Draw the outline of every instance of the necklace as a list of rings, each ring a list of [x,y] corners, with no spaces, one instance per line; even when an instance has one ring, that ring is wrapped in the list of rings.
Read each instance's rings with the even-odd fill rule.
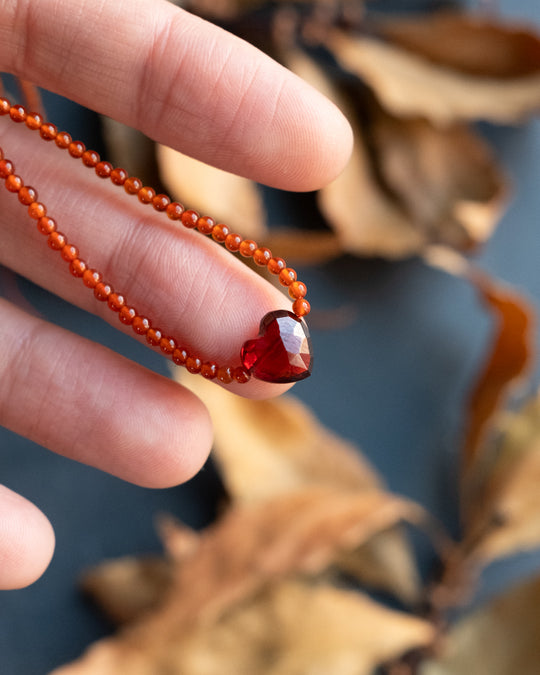
[[[240,351],[240,365],[220,365],[213,361],[205,361],[184,348],[179,341],[166,335],[145,316],[139,314],[122,293],[114,290],[111,284],[103,278],[99,271],[91,267],[80,257],[78,248],[67,240],[67,236],[58,230],[56,221],[48,215],[46,206],[38,200],[38,193],[33,187],[25,186],[22,178],[16,174],[13,162],[6,158],[0,146],[0,176],[8,192],[16,194],[20,203],[27,208],[28,215],[37,222],[37,231],[46,236],[49,248],[60,253],[73,277],[81,279],[83,284],[92,291],[97,301],[104,302],[117,315],[119,320],[178,365],[186,367],[189,372],[227,384],[232,382],[245,383],[252,377],[268,382],[287,383],[302,380],[310,375],[312,366],[311,343],[307,326],[303,318],[310,312],[310,304],[305,298],[307,286],[298,279],[295,270],[287,265],[283,258],[275,257],[269,249],[230,230],[227,225],[215,222],[210,216],[203,216],[147,186],[121,168],[114,168],[111,163],[101,160],[97,152],[86,148],[82,142],[72,140],[70,134],[60,131],[40,114],[29,112],[21,105],[12,105],[6,98],[0,97],[0,116],[5,116],[32,131],[37,131],[44,141],[54,141],[55,145],[94,171],[97,177],[109,180],[115,185],[123,188],[128,195],[137,196],[140,203],[152,206],[155,211],[165,214],[169,219],[208,236],[231,252],[246,258],[252,258],[258,266],[266,267],[270,273],[277,276],[281,285],[287,288],[292,302],[292,312],[279,310],[266,314],[261,321],[259,335],[243,344]]]

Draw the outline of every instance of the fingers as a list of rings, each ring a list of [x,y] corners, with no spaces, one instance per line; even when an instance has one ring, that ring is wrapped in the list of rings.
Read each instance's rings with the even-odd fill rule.
[[[329,182],[341,171],[350,153],[352,138],[348,122],[327,99],[256,49],[243,41],[161,0],[106,0],[97,6],[93,0],[20,0],[10,3],[0,3],[0,68],[16,74],[144,131],[153,138],[206,162],[270,185],[291,190],[314,190]]]
[[[22,497],[0,485],[0,589],[5,590],[25,587],[39,578],[48,565],[53,554],[55,538],[52,528],[49,522],[42,512]]]
[[[290,301],[219,245],[198,233],[174,224],[164,215],[126,195],[123,189],[97,178],[93,170],[87,169],[64,153],[34,137],[31,132],[0,118],[0,144],[9,158],[17,156],[15,168],[27,184],[34,187],[68,240],[79,248],[79,256],[103,273],[105,280],[156,327],[204,360],[214,361],[221,365],[239,365],[240,348],[244,341],[256,335],[261,318],[268,311],[290,307]],[[116,314],[94,298],[93,292],[69,274],[67,265],[56,252],[50,251],[46,240],[15,196],[3,190],[0,194],[0,233],[1,237],[0,262],[82,308],[100,314],[108,321],[134,335],[132,329],[123,327]],[[284,387],[253,381],[245,385],[237,385],[237,391],[247,396],[268,397],[284,391]]]
[[[211,423],[204,405],[191,393],[170,380],[149,371],[104,348],[26,314],[0,299],[0,345],[0,424],[46,447],[78,461],[91,465],[127,480],[148,487],[170,487],[191,478],[206,460],[212,441]]]

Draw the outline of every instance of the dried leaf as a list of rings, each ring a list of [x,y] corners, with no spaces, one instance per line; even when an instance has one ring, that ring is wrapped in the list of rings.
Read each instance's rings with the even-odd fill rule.
[[[364,255],[383,255],[394,258],[412,255],[422,247],[423,237],[393,203],[389,201],[379,188],[372,173],[369,157],[362,140],[362,134],[350,105],[336,86],[314,61],[298,50],[289,50],[283,57],[285,65],[320,91],[337,105],[348,118],[354,133],[354,144],[351,158],[341,175],[318,193],[318,203],[322,213],[337,234],[344,251]]]
[[[506,415],[501,440],[486,459],[481,490],[468,524],[468,540],[473,543],[469,555],[478,563],[484,565],[496,558],[540,547],[540,492],[538,488],[540,477],[540,398],[538,394],[532,401],[528,402],[522,411],[513,415]]]
[[[540,579],[536,578],[511,589],[474,613],[461,620],[450,632],[444,645],[440,657],[424,664],[420,671],[420,675],[515,675],[537,675],[540,662]]]
[[[481,77],[507,80],[540,73],[540,40],[525,26],[513,25],[491,16],[478,14],[447,11],[439,11],[419,16],[412,15],[385,19],[379,18],[375,26],[376,32],[390,42],[422,57],[428,61],[459,72]]]
[[[199,377],[179,373],[182,382],[203,399],[210,412],[214,428],[214,456],[217,461],[225,484],[231,496],[240,503],[259,501],[314,485],[337,487],[342,490],[372,491],[382,489],[382,484],[374,470],[356,447],[342,439],[321,425],[311,411],[294,396],[287,395],[266,402],[241,398]],[[275,442],[275,430],[279,428],[279,443]]]
[[[482,23],[465,15],[439,15],[422,18],[423,24],[411,22],[407,32],[407,21],[376,25],[374,28],[403,46],[397,46],[372,37],[350,35],[342,31],[334,31],[329,39],[329,46],[343,68],[357,75],[371,87],[385,108],[398,117],[422,116],[438,126],[448,125],[457,121],[482,119],[500,123],[515,123],[540,111],[540,40],[530,33],[520,32],[486,21]],[[462,45],[468,45],[468,56],[454,57],[454,53],[463,54]],[[463,39],[456,50],[460,35]]]
[[[471,480],[469,474],[480,453],[495,412],[500,408],[514,385],[528,373],[532,365],[533,351],[533,311],[526,300],[519,293],[485,276],[472,272],[470,277],[495,322],[495,333],[492,346],[475,386],[471,394],[468,406],[469,414],[467,421],[463,454],[463,477],[465,481]]]
[[[245,237],[261,238],[266,234],[265,213],[261,198],[255,183],[244,178],[207,165],[165,146],[157,146],[157,156],[162,180],[174,197],[200,212],[234,227]]]
[[[506,401],[512,391],[530,372],[534,358],[534,310],[520,293],[478,271],[464,258],[446,249],[439,247],[432,247],[425,251],[424,259],[430,264],[453,274],[466,278],[473,284],[494,322],[494,336],[481,370],[470,394],[467,406],[468,414],[465,425],[462,459],[462,469],[463,487],[474,494],[479,487],[479,479],[473,475],[477,469],[482,470],[482,454],[487,447],[486,441],[495,423],[495,416]]]
[[[362,594],[322,585],[314,586],[297,582],[286,582],[269,589],[246,607],[242,607],[230,614],[211,631],[200,632],[189,646],[191,653],[183,662],[182,673],[222,674],[224,665],[228,663],[225,672],[249,675],[289,675],[296,674],[369,675],[376,665],[407,650],[428,644],[433,639],[433,629],[427,622],[383,607]],[[244,661],[246,656],[251,657],[249,664]],[[246,650],[246,636],[250,647]]]
[[[322,230],[276,229],[272,228],[263,241],[271,250],[279,251],[280,256],[284,258],[289,262],[298,265],[318,265],[326,263],[342,255],[342,245],[334,232]]]
[[[316,485],[358,492],[383,490],[382,483],[358,449],[323,427],[305,405],[290,394],[270,401],[256,401],[240,398],[199,378],[183,375],[181,380],[204,400],[211,414],[215,432],[214,454],[229,492],[237,502],[255,502]],[[355,575],[364,583],[397,595],[402,601],[412,603],[417,600],[420,592],[418,576],[410,547],[404,533],[396,528],[377,535],[354,552],[339,559],[338,566]],[[280,444],[274,442],[275,431],[280,428]]]
[[[93,600],[112,622],[119,624],[127,623],[140,618],[147,612],[155,608],[161,601],[170,587],[172,579],[172,566],[169,560],[155,556],[142,558],[126,557],[102,563],[84,575],[81,586],[84,592],[91,596]]]
[[[483,242],[490,236],[503,208],[506,191],[505,181],[485,143],[462,124],[454,124],[443,130],[437,129],[427,120],[418,118],[400,119],[387,113],[366,89],[353,88],[346,99],[314,61],[298,51],[289,51],[285,60],[288,66],[334,101],[348,117],[353,127],[355,139],[352,157],[342,175],[318,192],[318,203],[323,214],[335,231],[344,250],[361,255],[379,255],[392,258],[406,257],[422,251],[428,244],[439,243],[464,251]]]
[[[269,586],[298,575],[319,575],[328,568],[341,552],[357,548],[377,532],[386,529],[403,518],[418,520],[424,515],[415,504],[381,492],[356,493],[314,488],[248,506],[231,508],[217,524],[204,531],[195,552],[176,567],[171,590],[159,608],[134,624],[129,624],[118,636],[99,643],[90,650],[87,658],[88,670],[84,660],[70,672],[90,672],[99,665],[101,675],[115,672],[121,661],[125,672],[158,674],[174,655],[178,643],[194,631],[208,630],[241,604],[248,602]]]
[[[106,675],[122,671],[142,675],[155,675],[166,672],[170,675],[258,675],[369,675],[375,666],[408,650],[424,646],[432,641],[434,632],[432,626],[420,619],[382,607],[362,594],[322,585],[313,586],[297,581],[287,581],[265,590],[247,602],[233,609],[212,626],[192,631],[169,644],[166,654],[156,649],[141,651],[131,641],[116,649],[112,641],[99,642],[80,662],[55,671],[55,675],[83,675],[87,673]]]
[[[397,526],[377,533],[365,544],[354,551],[345,553],[337,559],[335,566],[361,581],[363,585],[390,593],[406,604],[413,606],[418,604],[421,598],[421,585],[419,575],[411,553],[410,547],[401,528]]]

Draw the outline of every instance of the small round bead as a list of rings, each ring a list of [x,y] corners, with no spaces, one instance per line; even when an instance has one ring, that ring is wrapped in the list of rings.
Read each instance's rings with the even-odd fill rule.
[[[267,267],[270,273],[277,275],[284,269],[286,268],[286,263],[284,259],[279,257],[272,257],[268,262]]]
[[[231,233],[227,235],[225,241],[225,245],[228,250],[232,252],[237,252],[239,249],[242,242],[242,238],[239,234]]]
[[[14,174],[10,174],[5,180],[5,186],[7,190],[11,192],[16,193],[24,186],[23,181],[21,177]]]
[[[197,221],[197,228],[200,233],[207,235],[211,234],[216,224],[212,218],[206,216],[204,217],[199,217]]]
[[[145,335],[150,328],[151,328],[151,324],[149,320],[145,317],[138,315],[133,318],[132,325],[134,332],[140,335]]]
[[[251,379],[251,374],[242,366],[238,366],[233,371],[233,376],[234,380],[242,384],[247,382]]]
[[[0,162],[0,178],[6,178],[14,172],[14,166],[12,162],[7,159],[2,159]]]
[[[105,302],[113,291],[113,289],[110,284],[104,282],[100,282],[95,285],[94,291],[94,295],[97,300]]]
[[[171,202],[169,197],[164,194],[158,194],[153,197],[152,201],[152,205],[155,210],[161,212],[165,211]]]
[[[143,186],[142,181],[136,177],[131,176],[127,178],[124,183],[124,188],[127,193],[133,195],[137,194]]]
[[[22,105],[14,105],[9,109],[9,114],[12,120],[17,123],[21,123],[25,121],[27,115],[26,110]]]
[[[189,356],[186,361],[185,365],[188,371],[193,374],[197,374],[200,372],[202,365],[201,359],[197,357]]]
[[[192,210],[187,210],[182,214],[181,219],[182,224],[187,228],[195,228],[197,225],[199,219],[199,215],[196,211]]]
[[[114,185],[123,186],[128,177],[127,171],[122,168],[116,168],[112,170],[110,178]]]
[[[291,268],[284,268],[279,274],[279,280],[280,284],[287,287],[291,285],[295,280],[296,282],[297,276],[295,270]]]
[[[239,251],[241,255],[245,257],[249,257],[253,256],[254,252],[257,250],[258,246],[256,242],[252,240],[247,239],[242,241],[239,247]]]
[[[98,163],[100,162],[100,158],[99,154],[95,151],[91,150],[86,150],[82,155],[81,159],[84,165],[90,168],[95,168]]]
[[[69,269],[70,273],[75,277],[80,278],[82,277],[87,268],[86,262],[80,259],[76,259],[70,262]]]
[[[47,212],[46,207],[42,203],[38,202],[32,202],[28,207],[28,212],[31,218],[38,219],[45,216]]]
[[[294,281],[289,285],[288,290],[289,296],[293,299],[297,299],[302,298],[306,295],[307,291],[307,287],[303,282],[299,281]]]
[[[163,336],[161,331],[150,327],[146,333],[146,339],[149,344],[153,346],[159,346],[160,343]]]
[[[227,384],[231,383],[233,379],[232,368],[225,366],[223,366],[218,369],[217,378],[221,383]]]
[[[165,210],[167,215],[172,221],[181,220],[184,211],[184,207],[180,203],[176,202],[172,202],[168,204]]]
[[[44,118],[41,114],[34,112],[27,114],[25,121],[26,126],[31,130],[38,130],[44,122]]]
[[[172,359],[175,364],[181,366],[185,365],[188,358],[188,353],[185,349],[176,347],[174,350],[172,355]]]
[[[54,124],[48,123],[43,123],[40,127],[40,135],[44,140],[49,141],[54,140],[57,134],[57,128]]]
[[[86,149],[85,144],[80,141],[72,141],[68,147],[68,151],[71,156],[75,158],[81,158],[84,153]]]
[[[104,161],[99,161],[95,168],[96,175],[101,178],[110,178],[113,168],[112,164],[108,162]]]
[[[311,308],[309,302],[303,298],[299,298],[293,303],[292,308],[293,312],[299,317],[305,316],[309,313]]]
[[[3,97],[0,97],[0,115],[5,115],[9,113],[11,106],[9,100]]]
[[[84,284],[89,288],[94,288],[101,280],[101,274],[97,270],[91,269],[86,269],[83,274],[82,279]]]
[[[162,338],[159,345],[160,349],[164,354],[168,355],[172,355],[177,347],[176,342],[173,338],[163,337]]]
[[[263,247],[259,247],[254,251],[253,255],[253,259],[257,265],[263,266],[267,266],[268,263],[272,256],[270,249]]]
[[[217,242],[221,243],[225,241],[230,232],[230,228],[224,224],[218,224],[213,227],[211,234],[213,239]]]
[[[213,362],[205,362],[201,367],[200,373],[204,378],[209,379],[214,379],[217,375],[218,369],[218,365]]]
[[[47,242],[50,248],[54,250],[58,250],[58,251],[62,250],[67,243],[67,237],[62,233],[57,231],[53,231],[49,236]]]
[[[33,188],[29,186],[24,186],[19,189],[18,196],[19,202],[24,205],[29,206],[33,202],[37,200],[37,191]]]
[[[150,204],[156,195],[156,193],[154,189],[150,187],[142,187],[137,194],[139,201],[144,204]]]
[[[39,219],[37,223],[37,227],[40,232],[45,235],[48,235],[56,231],[57,225],[55,220],[49,217],[45,216]]]
[[[67,262],[71,262],[74,260],[78,259],[78,255],[79,253],[77,247],[70,244],[66,244],[61,250],[61,255],[63,259]]]
[[[137,315],[137,313],[135,309],[126,305],[125,305],[119,310],[119,321],[125,325],[132,325],[133,321]]]
[[[126,303],[125,298],[123,295],[113,292],[109,296],[107,300],[109,308],[113,311],[118,312],[124,307]]]
[[[55,139],[55,143],[58,148],[63,149],[67,149],[72,141],[72,138],[70,134],[66,132],[58,132]]]

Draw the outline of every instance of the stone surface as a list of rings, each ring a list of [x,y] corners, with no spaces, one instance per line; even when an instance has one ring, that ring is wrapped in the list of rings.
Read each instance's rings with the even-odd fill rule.
[[[277,383],[286,383],[298,381],[310,376],[313,363],[311,341],[306,323],[287,310],[278,310],[267,314],[261,321],[259,336],[246,342],[242,348],[241,357],[244,367],[250,371],[253,376],[260,380]]]

